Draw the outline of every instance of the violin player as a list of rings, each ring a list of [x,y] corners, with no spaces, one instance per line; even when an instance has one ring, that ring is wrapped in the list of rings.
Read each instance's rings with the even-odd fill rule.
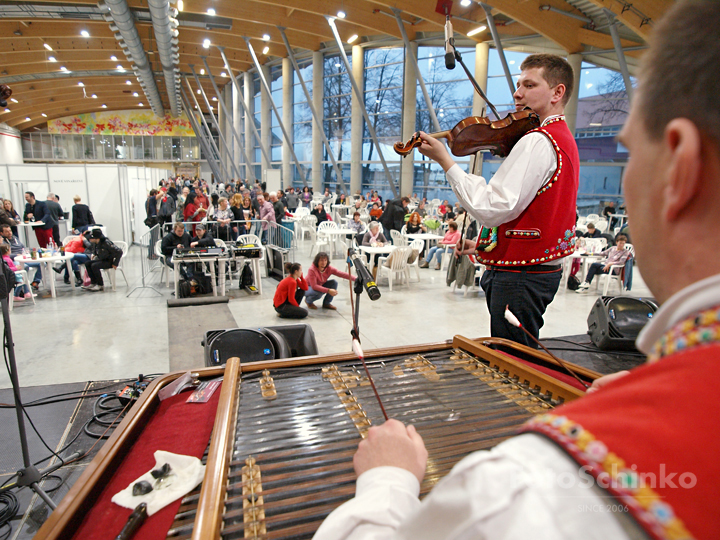
[[[558,290],[562,272],[561,259],[574,251],[575,212],[578,187],[579,159],[577,146],[563,116],[564,108],[572,93],[574,82],[573,69],[566,60],[556,55],[534,54],[526,58],[521,65],[521,72],[513,98],[518,112],[528,107],[539,116],[541,125],[520,138],[491,180],[464,172],[455,162],[443,143],[423,132],[418,133],[422,141],[419,152],[441,164],[460,203],[487,231],[476,242],[466,239],[459,253],[474,253],[487,268],[481,279],[491,317],[491,336],[510,339],[532,347],[537,347],[520,329],[512,326],[503,318],[506,305],[517,316],[524,327],[537,338],[543,323],[543,314]]]

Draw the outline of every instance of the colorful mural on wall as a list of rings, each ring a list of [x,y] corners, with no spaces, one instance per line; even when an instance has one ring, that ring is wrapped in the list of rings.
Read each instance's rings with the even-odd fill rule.
[[[81,114],[56,119],[48,122],[48,132],[52,134],[86,134],[155,136],[195,136],[188,118],[184,112],[179,117],[174,118],[168,113],[162,118],[155,115],[152,111],[126,110],[127,111],[113,111]]]

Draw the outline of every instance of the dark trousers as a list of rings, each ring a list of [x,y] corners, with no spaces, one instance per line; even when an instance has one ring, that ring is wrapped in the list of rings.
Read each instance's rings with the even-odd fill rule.
[[[92,284],[96,284],[102,286],[104,285],[101,269],[108,269],[112,267],[112,261],[95,260],[91,260],[87,262],[86,261],[85,265]]]
[[[62,242],[60,237],[59,224],[55,224],[52,229],[52,233],[53,239],[56,245],[57,246],[61,246]]]
[[[540,328],[544,325],[543,316],[547,306],[553,299],[559,287],[562,273],[561,269],[547,273],[530,273],[524,270],[512,271],[504,271],[489,269],[483,273],[480,285],[485,292],[487,303],[491,318],[491,336],[505,338],[534,348],[538,346],[520,329],[513,326],[505,320],[504,313],[507,305],[529,333],[538,339]]]
[[[308,312],[305,308],[291,304],[288,300],[280,306],[275,308],[276,312],[280,315],[281,318],[298,319],[307,318]],[[302,301],[305,291],[299,288],[295,291],[295,299],[298,304]]]
[[[597,262],[590,265],[586,279],[587,283],[591,283],[596,274],[606,274],[609,272],[604,270],[605,263],[601,262]]]

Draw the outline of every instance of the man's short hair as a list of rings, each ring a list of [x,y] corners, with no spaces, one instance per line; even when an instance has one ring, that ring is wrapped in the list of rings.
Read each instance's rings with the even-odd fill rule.
[[[628,239],[626,235],[622,234],[620,234],[615,238],[616,243],[622,241],[627,242]]]
[[[574,75],[571,65],[563,58],[556,55],[542,53],[531,55],[525,58],[520,67],[521,71],[534,68],[543,68],[542,75],[551,88],[561,84],[565,85],[565,93],[562,99],[562,105],[566,105],[569,100],[574,88]]]
[[[720,48],[717,43],[718,33],[720,26],[720,2],[693,0],[674,3],[653,30],[650,40],[650,47],[644,57],[638,79],[638,104],[643,123],[653,141],[662,139],[666,125],[674,118],[688,118],[703,132],[714,139],[716,145],[720,145],[720,82],[716,70],[720,62]]]
[[[47,194],[47,198],[49,199],[53,199],[55,198],[55,194],[51,192]]]
[[[595,229],[595,227],[594,223],[591,222],[587,224],[587,228],[590,229]]]
[[[409,204],[411,202],[409,198],[407,197],[402,197],[401,201]]]
[[[5,228],[10,229],[11,229],[11,226],[7,224],[0,224],[0,234]]]
[[[30,191],[26,191],[25,194],[30,196],[31,198],[35,198],[35,197],[34,193]]]
[[[184,229],[184,224],[181,222],[176,222],[173,228],[173,230],[177,230],[181,228]]]

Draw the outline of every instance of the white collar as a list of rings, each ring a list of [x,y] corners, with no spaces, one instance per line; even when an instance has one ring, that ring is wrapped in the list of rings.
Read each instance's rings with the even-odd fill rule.
[[[553,115],[549,116],[542,122],[541,127],[545,126],[546,125],[551,121],[560,118],[564,119],[564,115],[563,114],[559,114],[557,115]]]
[[[640,333],[636,341],[637,348],[647,354],[651,352],[653,345],[670,329],[677,323],[691,314],[720,304],[720,273],[708,278],[698,281],[676,293],[662,305],[651,320]]]

